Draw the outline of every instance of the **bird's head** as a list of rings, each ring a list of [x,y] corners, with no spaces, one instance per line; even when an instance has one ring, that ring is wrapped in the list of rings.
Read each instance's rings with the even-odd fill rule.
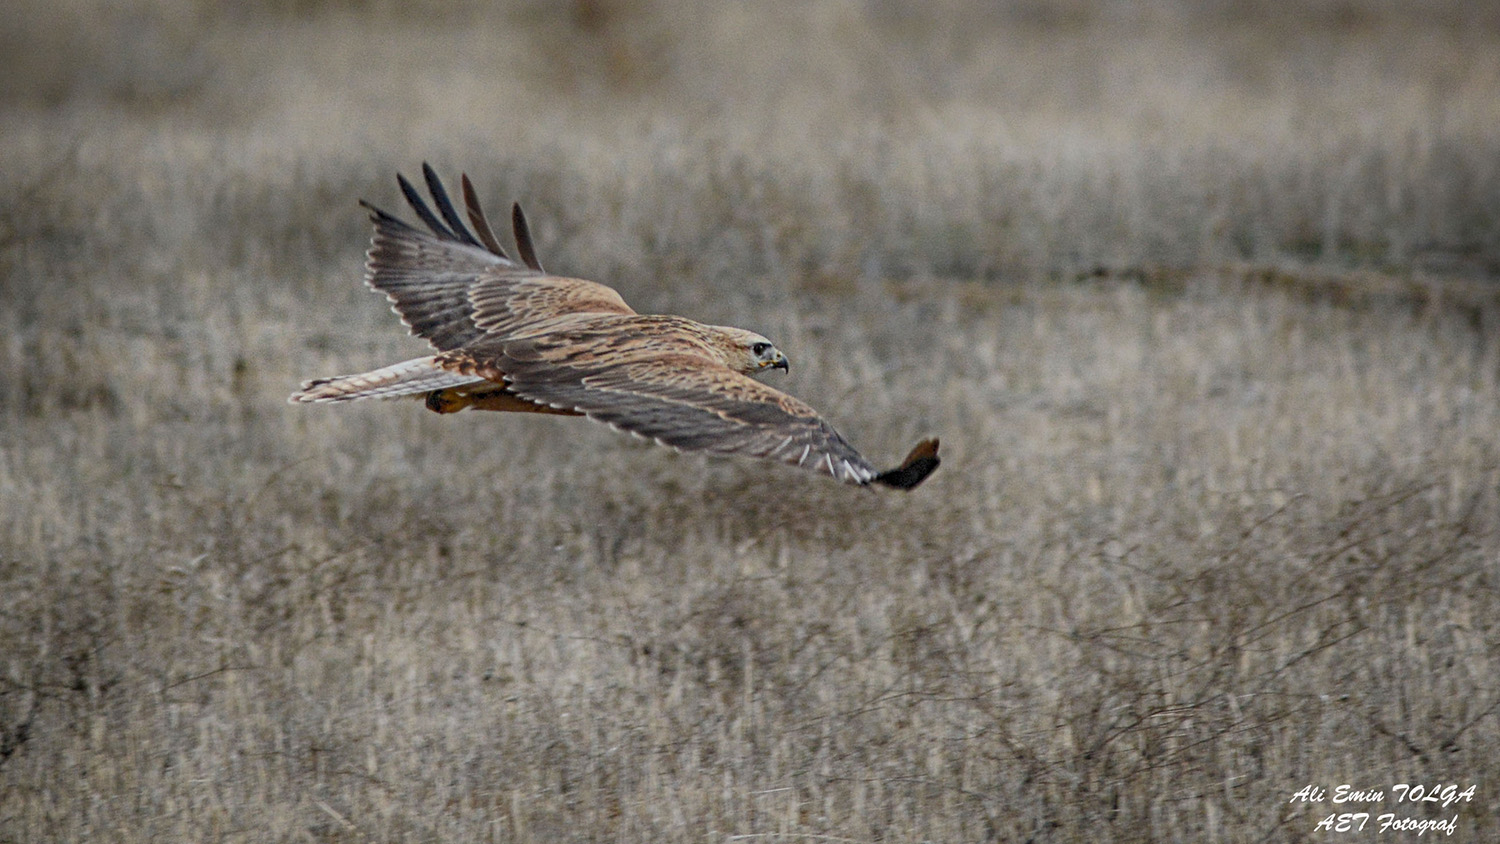
[[[789,363],[787,358],[770,340],[756,333],[736,328],[723,327],[722,329],[728,342],[727,356],[730,367],[748,375],[754,376],[774,368],[789,372]]]

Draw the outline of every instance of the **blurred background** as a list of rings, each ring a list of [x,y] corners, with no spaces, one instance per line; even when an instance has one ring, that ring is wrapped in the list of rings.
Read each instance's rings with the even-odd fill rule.
[[[8,181],[23,187],[50,163],[86,168],[127,157],[157,171],[210,158],[219,169],[293,181],[297,165],[326,161],[365,192],[421,159],[472,171],[495,190],[548,206],[538,216],[571,232],[587,214],[594,242],[580,260],[637,265],[645,251],[733,247],[739,260],[784,260],[808,270],[984,276],[1268,258],[1493,273],[1497,246],[1500,4],[1448,1],[1141,2],[772,2],[705,4],[623,0],[517,3],[276,2],[221,4],[156,2],[16,4],[0,37],[7,68],[3,97]]]
[[[1476,798],[1446,807],[1383,804],[1480,840],[1500,816],[1500,286],[1500,3],[1459,0],[1167,0],[575,2],[8,0],[0,34],[0,841],[1317,841],[1320,806],[1287,802],[1306,784],[1478,783]],[[491,212],[521,200],[547,269],[613,284],[634,307],[763,331],[794,361],[779,386],[814,405],[876,464],[893,462],[921,436],[942,436],[944,466],[912,495],[876,495],[767,465],[676,454],[577,420],[429,414],[414,402],[292,408],[284,400],[302,379],[367,369],[426,353],[360,280],[370,230],[358,198],[404,213],[394,177],[426,161],[451,181],[467,171]]]

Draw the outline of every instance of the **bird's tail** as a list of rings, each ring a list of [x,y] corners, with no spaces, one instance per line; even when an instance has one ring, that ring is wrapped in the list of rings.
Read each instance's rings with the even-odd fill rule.
[[[482,377],[453,372],[437,367],[433,355],[406,361],[364,373],[309,380],[303,383],[300,390],[289,397],[290,403],[333,402],[372,398],[390,398],[427,393],[485,381]]]

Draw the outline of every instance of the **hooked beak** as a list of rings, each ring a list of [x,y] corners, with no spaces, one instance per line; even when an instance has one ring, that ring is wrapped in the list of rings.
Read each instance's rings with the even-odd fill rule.
[[[784,354],[778,354],[772,361],[764,362],[761,368],[778,368],[785,372],[789,372],[789,363]]]

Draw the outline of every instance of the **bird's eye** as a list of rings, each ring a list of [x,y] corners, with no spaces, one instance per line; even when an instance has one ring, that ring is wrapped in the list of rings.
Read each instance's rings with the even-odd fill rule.
[[[758,356],[762,355],[770,348],[770,344],[765,342],[758,342],[753,344],[751,348],[753,353]]]

